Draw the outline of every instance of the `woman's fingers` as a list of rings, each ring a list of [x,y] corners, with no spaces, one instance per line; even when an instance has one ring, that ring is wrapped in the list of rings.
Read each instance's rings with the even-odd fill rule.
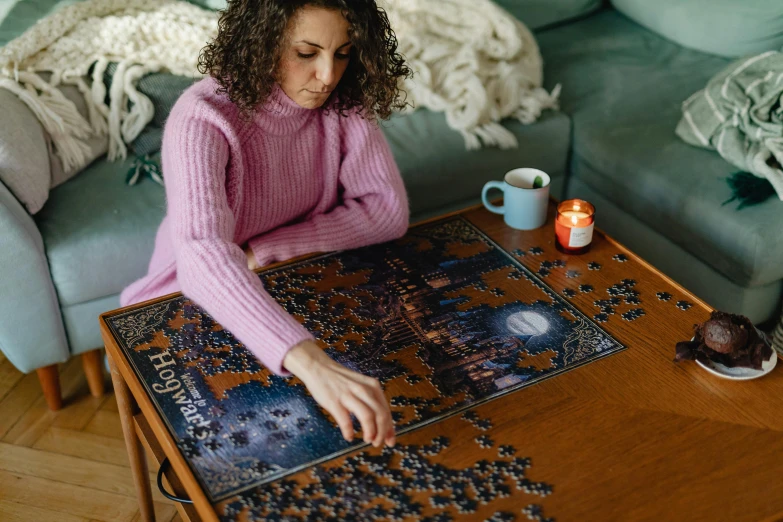
[[[392,427],[392,421],[388,405],[382,402],[375,410],[376,417],[377,433],[373,443],[376,448],[382,445],[389,432]]]
[[[389,401],[383,393],[383,389],[378,381],[374,381],[378,384],[373,388],[376,398],[381,408],[375,412],[379,416],[379,420],[375,420],[378,424],[378,435],[376,447],[381,445],[385,442],[390,446],[394,443],[388,444],[389,434],[394,438],[394,422],[391,417],[391,410],[389,407]]]
[[[334,362],[327,358],[322,371],[304,376],[303,380],[318,403],[325,407],[335,419],[345,439],[350,442],[355,434],[350,414],[354,414],[361,425],[364,441],[378,448],[385,443],[391,447],[395,442],[395,433],[389,404],[377,379],[362,375]],[[320,355],[320,348],[316,347]]]
[[[248,265],[248,268],[252,270],[258,267],[257,260],[256,262],[255,256],[251,248],[249,246],[244,249]]]
[[[392,447],[395,445],[396,441],[396,436],[394,428],[394,426],[392,426],[392,427],[385,437],[384,441],[387,446]]]
[[[373,412],[376,430],[370,441],[374,447],[378,447],[382,445],[389,432],[393,427],[389,406],[378,381],[373,379],[370,384],[356,388],[355,391],[357,398],[365,403]]]
[[[349,412],[339,403],[335,403],[333,407],[326,409],[332,414],[341,430],[343,436],[346,441],[351,442],[354,435],[353,424],[351,420]]]
[[[372,409],[360,399],[351,394],[346,394],[342,399],[343,405],[356,416],[360,423],[362,428],[364,442],[373,442],[377,434],[377,430],[376,426],[374,413]]]

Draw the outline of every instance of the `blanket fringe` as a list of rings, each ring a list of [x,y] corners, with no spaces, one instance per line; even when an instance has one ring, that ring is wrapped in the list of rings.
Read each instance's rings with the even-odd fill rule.
[[[70,172],[83,166],[89,159],[90,150],[86,140],[93,136],[109,136],[109,160],[124,159],[127,155],[127,143],[131,143],[154,117],[154,106],[150,99],[136,88],[139,79],[146,74],[160,70],[160,65],[140,65],[120,61],[109,88],[111,104],[107,107],[104,102],[106,90],[103,83],[103,77],[108,61],[104,59],[96,63],[93,79],[93,87],[88,86],[82,77],[64,78],[54,74],[48,83],[39,74],[22,71],[18,72],[18,81],[0,77],[0,87],[5,88],[17,95],[32,111],[50,136],[63,164],[64,171]],[[82,95],[88,111],[88,120],[82,116],[73,102],[63,95],[57,87],[61,85],[75,85]],[[127,102],[131,102],[129,111]]]
[[[496,122],[492,122],[470,129],[459,130],[464,139],[467,150],[477,150],[483,147],[499,147],[502,151],[519,147],[518,138],[501,124]],[[537,121],[544,109],[559,109],[558,100],[561,86],[557,84],[550,94],[540,87],[530,92],[531,96],[524,100],[521,107],[512,112],[511,116],[524,124],[529,124]]]

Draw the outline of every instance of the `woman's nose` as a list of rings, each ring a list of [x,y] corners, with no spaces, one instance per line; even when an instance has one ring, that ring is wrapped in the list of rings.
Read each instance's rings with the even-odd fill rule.
[[[334,64],[332,59],[328,58],[324,58],[318,62],[316,73],[316,78],[322,83],[327,86],[331,86],[333,82],[334,78]]]

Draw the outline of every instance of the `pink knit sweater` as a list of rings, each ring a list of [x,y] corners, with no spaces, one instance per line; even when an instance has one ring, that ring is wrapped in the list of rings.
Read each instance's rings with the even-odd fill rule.
[[[408,202],[400,174],[380,129],[354,112],[346,117],[316,109],[301,108],[278,87],[250,122],[241,120],[236,106],[224,95],[215,94],[217,83],[211,77],[195,84],[179,98],[166,122],[161,153],[168,211],[159,228],[147,275],[126,288],[120,297],[122,307],[178,291],[196,302],[258,357],[263,364],[277,374],[288,374],[281,364],[289,348],[313,336],[267,294],[258,276],[248,269],[242,246],[248,242],[260,266],[305,254],[349,249],[392,240],[405,234],[408,224]]]

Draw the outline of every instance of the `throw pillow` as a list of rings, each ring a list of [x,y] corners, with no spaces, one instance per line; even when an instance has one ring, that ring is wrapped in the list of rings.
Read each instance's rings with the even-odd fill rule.
[[[725,57],[735,57],[780,49],[783,45],[783,1],[779,0],[627,0],[611,0],[615,8],[636,22],[682,46]]]
[[[0,105],[3,109],[2,122],[0,126],[0,180],[25,207],[32,214],[40,210],[48,196],[51,178],[44,130],[35,115],[15,94],[5,89],[0,88]]]

